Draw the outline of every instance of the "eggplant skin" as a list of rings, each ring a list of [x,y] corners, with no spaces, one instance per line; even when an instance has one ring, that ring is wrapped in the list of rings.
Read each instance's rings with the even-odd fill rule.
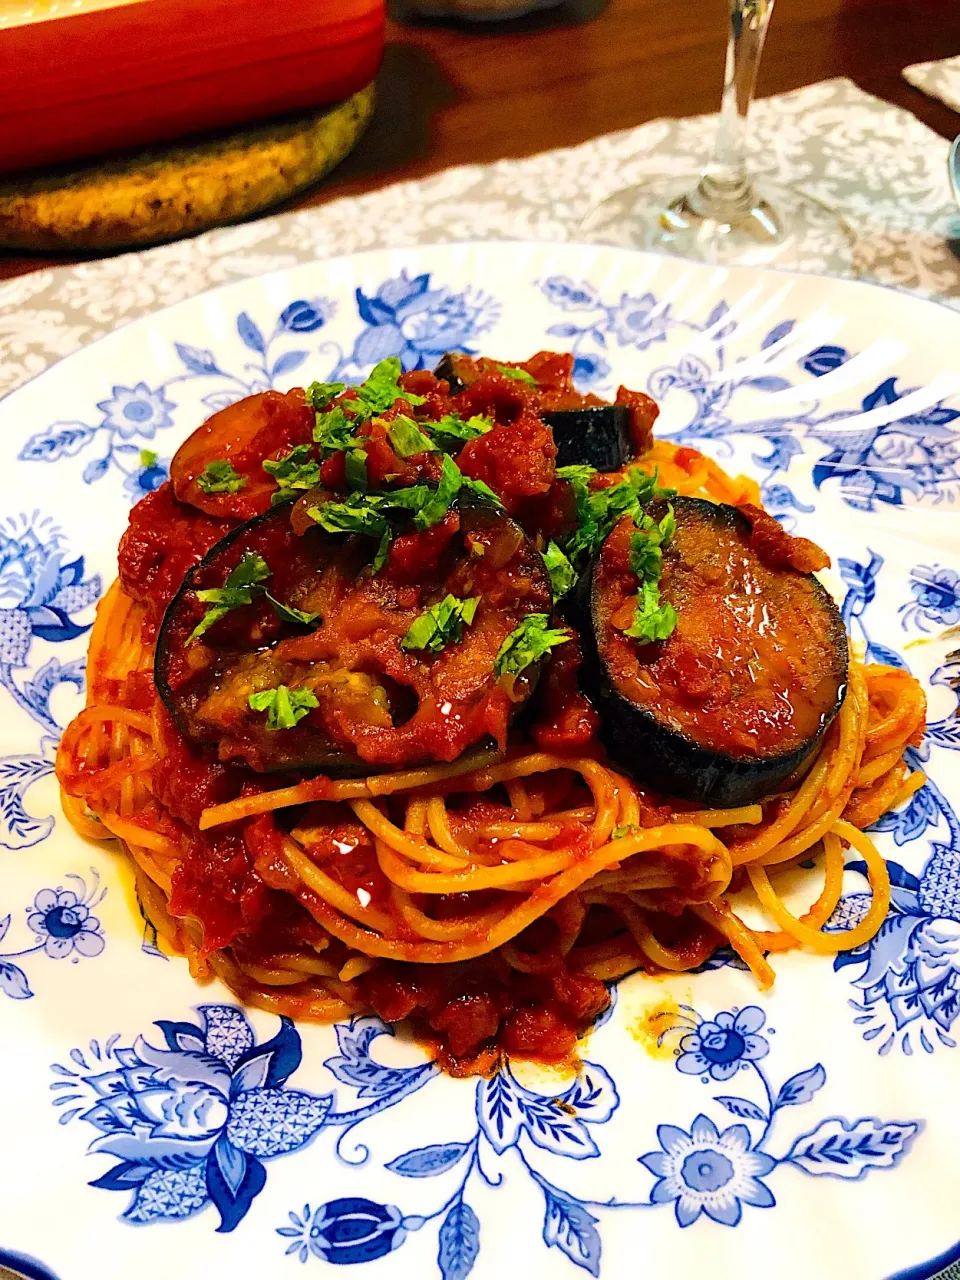
[[[754,803],[775,793],[812,759],[840,708],[846,693],[846,674],[849,657],[847,635],[840,612],[831,596],[813,575],[806,575],[817,606],[822,610],[829,643],[842,673],[835,700],[822,716],[818,732],[791,751],[771,756],[734,755],[707,748],[661,719],[649,709],[630,701],[616,686],[598,647],[596,584],[601,548],[569,599],[567,616],[582,638],[583,660],[580,675],[581,686],[601,716],[599,736],[612,761],[632,779],[662,794],[708,807],[731,808]],[[747,534],[751,525],[737,509],[699,499],[678,498],[672,505],[697,504],[715,522],[735,526]]]
[[[600,737],[612,761],[634,780],[663,794],[713,808],[733,808],[754,803],[774,793],[813,756],[829,724],[825,724],[814,740],[792,752],[768,759],[740,758],[713,752],[663,724],[648,710],[628,704],[598,665],[598,680],[583,680],[583,686],[601,713]],[[596,662],[596,645],[590,640],[584,642],[584,670],[592,659]],[[841,702],[845,686],[841,686]]]
[[[214,750],[212,743],[194,740],[185,706],[170,685],[170,664],[173,653],[173,635],[180,614],[203,571],[237,544],[246,542],[253,530],[262,525],[290,520],[290,504],[284,503],[236,527],[210,549],[204,558],[189,570],[166,610],[157,638],[154,660],[154,681],[159,696],[183,738],[202,748]],[[286,759],[280,757],[263,772],[322,773],[335,779],[365,776],[380,771],[353,754],[325,741],[318,735],[312,735],[310,758]],[[242,762],[230,762],[237,768],[246,771]]]
[[[207,554],[188,571],[165,611],[157,637],[154,654],[154,682],[159,696],[182,736],[189,739],[190,735],[183,710],[170,684],[170,665],[173,654],[173,633],[187,598],[205,569],[238,542],[246,538],[252,528],[268,520],[277,519],[279,509],[275,507],[266,513],[237,526],[211,547]],[[289,518],[289,510],[285,508],[284,512]]]
[[[466,389],[467,384],[458,371],[458,362],[465,358],[457,352],[447,352],[442,358],[433,371],[435,378],[447,380],[451,396],[459,393]]]
[[[609,472],[617,470],[629,462],[633,454],[630,436],[631,413],[628,406],[615,404],[590,406],[564,410],[552,410],[541,413],[542,419],[552,429],[557,450],[556,466],[588,465],[600,472]]]

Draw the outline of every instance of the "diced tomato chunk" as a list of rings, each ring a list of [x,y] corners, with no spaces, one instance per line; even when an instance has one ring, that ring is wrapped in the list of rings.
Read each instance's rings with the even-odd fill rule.
[[[485,482],[501,498],[508,512],[515,512],[524,499],[548,493],[556,476],[555,460],[557,451],[551,429],[531,414],[526,414],[514,422],[499,426],[466,444],[458,457],[458,464],[463,474]]]

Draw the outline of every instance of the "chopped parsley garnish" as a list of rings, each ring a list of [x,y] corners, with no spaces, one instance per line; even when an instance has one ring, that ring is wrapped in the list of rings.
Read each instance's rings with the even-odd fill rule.
[[[633,622],[624,634],[638,640],[643,644],[666,639],[671,635],[677,624],[677,613],[671,604],[660,604],[659,585],[655,582],[646,581],[641,584],[641,590],[637,597],[637,605]]]
[[[274,688],[251,694],[248,700],[250,708],[255,711],[267,713],[267,730],[274,731],[294,728],[298,722],[320,704],[315,695],[309,689],[289,688],[285,685],[281,684]]]
[[[237,473],[231,462],[225,459],[210,461],[196,480],[200,488],[205,494],[235,494],[246,485],[247,479]],[[143,465],[155,465],[157,455],[152,453],[153,463]]]
[[[550,541],[542,555],[550,577],[554,601],[559,601],[572,587],[577,579],[577,574],[566,555],[555,542]]]
[[[662,552],[660,544],[640,534],[632,537],[629,557],[630,569],[642,580],[658,580],[662,571]]]
[[[353,448],[347,451],[345,455],[345,476],[346,482],[351,491],[365,492],[368,486],[367,471],[367,456],[363,449]]]
[[[481,596],[461,600],[449,594],[442,601],[428,609],[415,620],[401,641],[401,647],[406,650],[415,649],[438,653],[447,645],[461,642],[466,627],[472,625]]]
[[[417,529],[424,530],[431,527],[443,519],[460,490],[463,480],[462,474],[453,459],[444,455],[440,479],[435,490],[428,490],[428,496],[414,513],[414,524]]]
[[[420,453],[437,451],[437,446],[414,420],[402,414],[396,419],[387,424],[387,433],[390,444],[396,454],[403,459]]]
[[[483,481],[467,477],[461,477],[460,492],[468,496],[481,505],[491,505],[499,508],[503,508],[503,503],[497,494]]]
[[[617,840],[632,834],[637,831],[637,827],[633,824],[627,824],[616,827],[611,833],[611,840]]]
[[[586,562],[600,547],[616,523],[627,514],[637,520],[643,506],[654,498],[673,497],[676,490],[659,488],[656,470],[651,476],[636,466],[628,469],[623,479],[615,485],[592,491],[588,485],[596,473],[592,467],[579,465],[557,468],[557,477],[570,483],[574,491],[577,509],[577,528],[562,540],[562,549],[577,569],[581,571]]]
[[[391,539],[391,533],[388,528],[382,535],[371,567],[374,574],[378,573],[386,563],[389,554]]]
[[[414,485],[371,496],[371,500],[381,504],[385,509],[389,508],[398,511],[418,512],[437,491],[424,483],[418,483]]]
[[[151,469],[157,466],[159,458],[155,451],[143,448],[140,452],[140,465],[145,469]]]
[[[586,464],[576,464],[559,467],[556,472],[557,478],[569,481],[574,487],[579,486],[586,487],[598,472],[594,467]]]
[[[320,617],[319,613],[302,611],[284,603],[275,598],[269,591],[265,591],[265,596],[279,619],[286,622],[301,626],[312,626]]]
[[[353,493],[341,502],[330,502],[308,509],[308,515],[327,531],[333,533],[356,533],[381,538],[389,533],[389,525],[378,501],[379,495]]]
[[[318,620],[319,614],[306,612],[285,604],[272,595],[263,585],[272,574],[266,562],[259,554],[247,551],[243,555],[239,563],[229,574],[223,587],[197,591],[198,600],[210,606],[186,642],[190,644],[223,617],[236,608],[251,604],[262,592],[278,617],[283,621],[302,626],[311,626]]]
[[[640,580],[640,589],[636,598],[636,607],[633,621],[624,633],[643,644],[668,639],[677,625],[677,613],[671,604],[661,604],[659,586],[663,566],[662,547],[672,538],[676,526],[672,505],[659,523],[643,512],[635,516],[637,531],[632,535],[629,556],[630,567]]]
[[[438,422],[426,422],[419,425],[431,435],[437,445],[444,451],[450,453],[457,453],[465,443],[487,433],[494,425],[491,419],[478,415],[465,420],[454,414],[446,414]]]
[[[262,464],[263,470],[275,478],[278,488],[272,497],[272,504],[275,505],[293,496],[295,492],[308,490],[320,484],[320,465],[313,455],[313,447],[309,444],[295,446],[287,455],[275,460],[266,459]]]
[[[327,531],[334,533],[360,533],[380,539],[380,545],[373,566],[375,572],[385,561],[389,545],[384,543],[394,532],[391,522],[403,513],[412,513],[414,527],[421,531],[428,529],[444,518],[457,496],[462,493],[486,504],[502,505],[496,495],[483,482],[464,477],[451,457],[445,454],[439,481],[435,489],[424,483],[380,493],[351,493],[344,501],[330,502],[309,509],[308,515]]]
[[[397,382],[403,370],[398,356],[391,356],[379,362],[364,381],[356,389],[356,399],[348,401],[345,406],[356,413],[359,419],[365,420],[383,413],[390,409],[398,399],[402,398],[413,406],[424,403],[424,398],[402,389]]]
[[[658,581],[662,573],[662,547],[674,536],[676,526],[672,505],[658,525],[649,515],[644,514],[637,521],[637,531],[632,535],[629,556],[630,569],[642,580]]]
[[[197,591],[198,600],[210,606],[189,637],[187,643],[191,643],[204,634],[208,629],[234,609],[253,603],[255,596],[263,589],[261,584],[269,577],[271,572],[265,561],[259,554],[245,551],[239,563],[229,574],[223,587]]]
[[[359,439],[353,434],[354,424],[347,416],[342,408],[338,407],[324,413],[318,413],[313,431],[313,438],[323,451],[324,457],[333,452],[354,447],[360,443]]]
[[[331,401],[347,389],[346,384],[337,382],[325,383],[314,382],[306,390],[307,401],[317,414],[313,438],[323,450],[331,452],[356,446],[359,442],[353,433],[356,426],[386,412],[401,398],[414,407],[424,403],[424,398],[400,387],[398,380],[403,370],[399,358],[393,356],[380,361],[372,370],[366,379],[355,388],[355,395],[343,400],[336,408],[328,409]]]
[[[573,465],[557,468],[557,478],[568,482],[572,488],[576,504],[577,526],[562,537],[562,549],[578,570],[582,569],[593,553],[601,544],[604,538],[600,522],[601,510],[600,503],[591,501],[594,496],[588,487],[596,472],[594,468],[585,465]],[[597,496],[608,491],[600,489]]]
[[[570,640],[569,632],[562,629],[549,629],[549,615],[538,613],[529,615],[506,637],[497,654],[494,665],[495,674],[516,676],[538,661],[553,648]]]
[[[537,385],[537,379],[526,370],[497,363],[496,367],[502,374],[512,380],[518,381],[535,386]]]
[[[326,383],[314,381],[305,391],[306,400],[313,409],[318,412],[346,389],[346,384],[338,382],[332,382]]]

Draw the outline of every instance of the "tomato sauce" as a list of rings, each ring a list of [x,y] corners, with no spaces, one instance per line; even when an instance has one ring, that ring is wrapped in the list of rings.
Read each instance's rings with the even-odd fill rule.
[[[126,594],[147,607],[149,639],[155,634],[167,606],[180,587],[185,575],[233,526],[233,521],[211,517],[176,501],[170,485],[166,483],[144,498],[132,509],[128,526],[121,539],[119,549],[119,580]]]

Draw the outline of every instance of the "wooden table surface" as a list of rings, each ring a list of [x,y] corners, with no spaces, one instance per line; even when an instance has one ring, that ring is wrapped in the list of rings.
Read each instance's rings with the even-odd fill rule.
[[[694,115],[716,109],[719,97],[726,35],[726,5],[720,0],[568,0],[557,8],[512,21],[490,24],[451,24],[406,16],[400,0],[395,0],[374,123],[355,153],[317,189],[301,197],[294,207],[314,205],[342,195],[358,194],[401,179],[421,177],[456,164],[528,155],[664,116]],[[848,76],[866,91],[907,109],[946,138],[960,132],[960,115],[904,83],[899,73],[906,64],[960,54],[960,0],[777,0],[758,85],[759,96],[778,93],[831,77]],[[0,280],[68,260],[0,254]]]

